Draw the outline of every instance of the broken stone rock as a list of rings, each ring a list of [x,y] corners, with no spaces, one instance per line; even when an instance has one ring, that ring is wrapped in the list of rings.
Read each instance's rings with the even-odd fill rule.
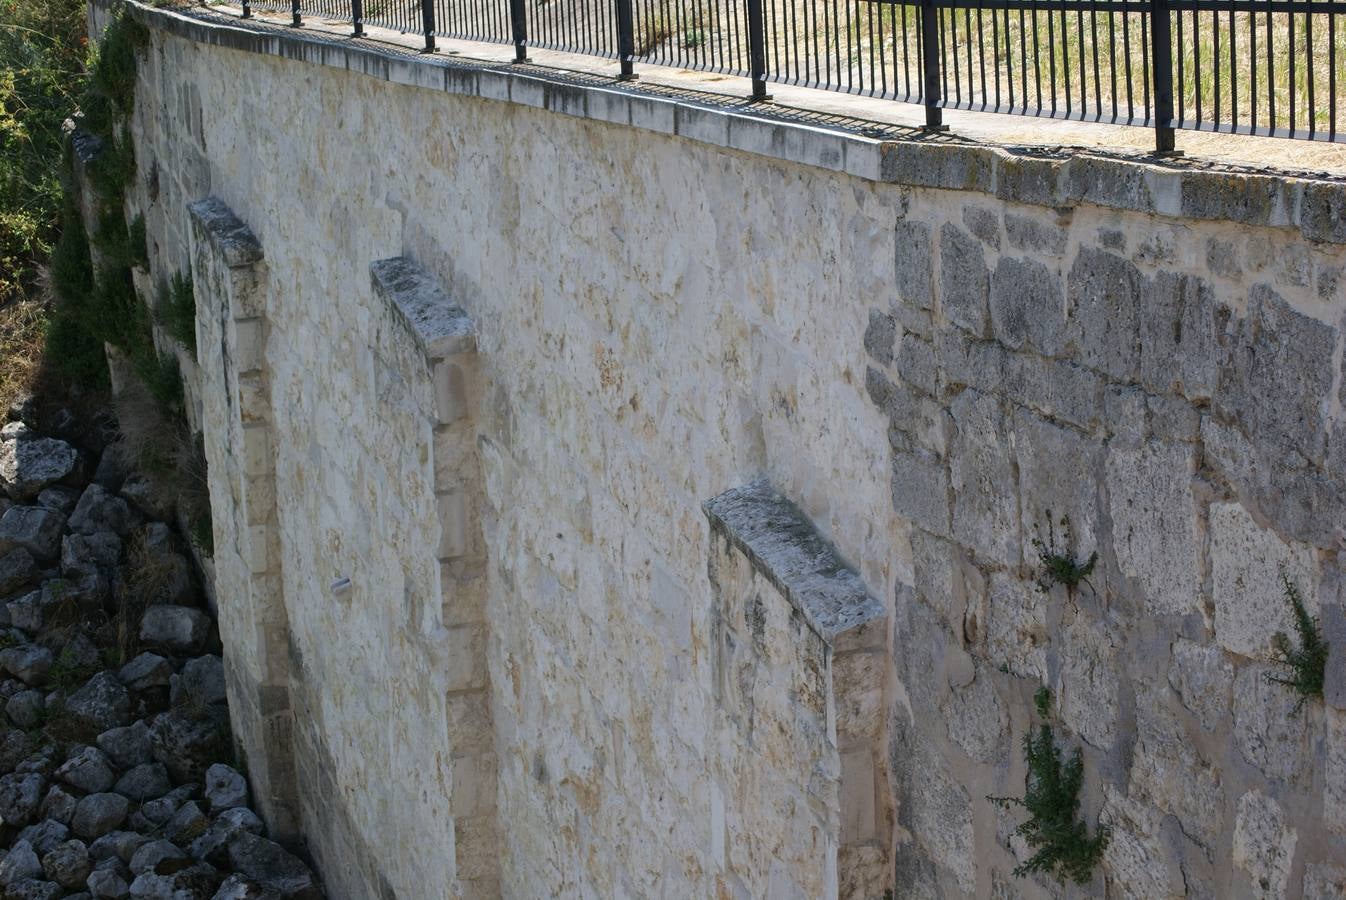
[[[116,793],[97,793],[88,795],[79,802],[72,820],[72,828],[76,835],[87,840],[95,839],[115,830],[125,821],[130,809],[130,801]]]
[[[40,507],[12,506],[0,518],[0,553],[8,553],[16,549],[25,549],[37,559],[43,561],[54,560],[59,552],[62,533],[66,523],[64,516],[60,512]]]
[[[166,648],[178,652],[188,652],[200,648],[210,633],[211,619],[200,610],[184,606],[158,605],[147,608],[141,623],[140,640],[145,644]]]

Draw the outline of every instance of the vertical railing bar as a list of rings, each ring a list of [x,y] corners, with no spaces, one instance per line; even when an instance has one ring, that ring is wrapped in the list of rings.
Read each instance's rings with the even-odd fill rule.
[[[509,0],[509,6],[511,25],[512,39],[515,49],[515,63],[527,63],[527,32],[525,0]]]
[[[1329,140],[1335,141],[1337,132],[1336,121],[1336,107],[1337,99],[1336,76],[1336,18],[1338,14],[1330,3],[1328,12],[1329,58]]]
[[[353,37],[361,37],[364,35],[363,12],[363,0],[351,0],[351,11],[353,26]]]
[[[750,67],[752,82],[752,91],[750,99],[755,102],[766,101],[769,97],[766,91],[765,80],[766,69],[765,62],[764,27],[762,0],[747,0],[749,27],[749,43]]]
[[[1212,47],[1213,85],[1213,113],[1212,120],[1215,130],[1218,130],[1221,120],[1221,66],[1219,12],[1212,9],[1211,18],[1213,41]]]
[[[1231,7],[1229,14],[1229,45],[1230,67],[1229,83],[1231,96],[1230,101],[1231,131],[1237,132],[1239,120],[1238,89],[1239,76],[1237,50],[1237,24],[1234,11]]]
[[[424,53],[432,53],[436,50],[435,35],[435,14],[433,0],[421,0],[423,30],[424,34]]]
[[[617,15],[618,45],[617,49],[619,60],[620,71],[618,77],[618,81],[629,81],[635,79],[633,68],[633,62],[635,53],[634,32],[634,13],[632,7],[632,0],[616,0]]]
[[[1173,90],[1171,38],[1171,25],[1168,0],[1151,0],[1151,47],[1153,51],[1154,106],[1154,121],[1157,154],[1173,154],[1175,150],[1175,139],[1173,119]]]
[[[1000,62],[995,57],[999,52],[1000,42],[999,33],[999,21],[998,10],[991,8],[993,60],[994,90],[995,107],[998,111],[1001,107],[1001,93]],[[983,69],[985,64],[983,57]]]
[[[1179,11],[1177,17],[1177,51],[1178,69],[1177,73],[1178,85],[1177,96],[1178,118],[1184,121],[1186,116],[1186,62],[1184,20],[1183,12]]]
[[[1268,133],[1273,133],[1276,127],[1277,119],[1276,115],[1275,74],[1273,51],[1274,42],[1273,19],[1274,0],[1268,0],[1267,21],[1267,69],[1268,91]]]
[[[1250,127],[1255,134],[1258,125],[1257,113],[1258,107],[1258,89],[1257,81],[1258,63],[1256,39],[1257,29],[1256,12],[1252,10],[1249,14],[1249,36],[1250,58],[1249,66],[1250,80],[1249,96],[1250,100]]]
[[[297,28],[302,27],[301,5],[300,0],[291,0],[291,5],[292,19],[291,26]]]
[[[1313,55],[1313,23],[1310,3],[1310,8],[1305,14],[1305,71],[1307,79],[1307,109],[1308,132],[1310,139],[1316,138],[1316,115],[1317,109],[1315,99],[1315,69]]]
[[[1288,26],[1288,34],[1289,68],[1288,77],[1289,99],[1289,133],[1292,137],[1295,133],[1297,120],[1296,115],[1297,111],[1296,96],[1297,92],[1296,71],[1295,13],[1291,12],[1287,14]]]
[[[1032,19],[1033,41],[1034,46],[1033,61],[1036,101],[1035,111],[1043,112],[1041,67],[1038,50],[1040,46],[1040,35],[1037,15],[1038,11],[1035,5],[1032,9]]]
[[[241,7],[242,7],[241,16],[242,19],[248,19],[252,18],[251,4],[250,0],[242,0]]]
[[[941,130],[945,128],[942,121],[942,111],[939,105],[943,97],[941,90],[941,59],[942,29],[937,19],[936,0],[921,0],[921,15],[919,21],[921,43],[923,78],[923,99],[926,112],[926,130]]]

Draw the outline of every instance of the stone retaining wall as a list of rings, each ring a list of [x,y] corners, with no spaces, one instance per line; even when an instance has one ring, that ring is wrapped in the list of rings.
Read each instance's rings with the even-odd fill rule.
[[[300,823],[334,896],[882,896],[911,896],[1324,897],[1346,885],[1346,576],[1346,379],[1346,186],[1303,179],[1175,168],[1065,153],[1040,157],[956,144],[887,142],[655,97],[231,26],[136,6],[153,33],[133,122],[154,271],[167,274],[192,259],[188,204],[213,194],[265,247],[268,387],[282,613],[267,640],[284,649]],[[713,531],[701,504],[765,475],[881,604],[886,633],[851,649],[844,680],[835,636],[784,626],[789,592]],[[1022,744],[1040,685],[1052,688],[1058,737],[1084,751],[1083,817],[1112,824],[1113,838],[1093,884],[1080,888],[1010,875],[1027,850],[1011,833],[1021,817],[984,799],[1023,792]],[[827,702],[774,685],[762,715],[799,726],[758,754],[726,707],[723,641],[745,629],[748,593],[773,610],[772,644],[739,669],[793,673],[829,659]],[[399,256],[413,261],[474,326],[475,349],[451,378],[370,267]],[[1277,577],[1282,566],[1334,640],[1326,698],[1305,702],[1269,680],[1274,632],[1293,630]],[[1038,590],[1038,539],[1066,515],[1078,559],[1099,554],[1087,584]],[[206,435],[230,427],[207,396]],[[221,553],[217,585],[242,581]],[[229,652],[251,658],[263,645],[239,638]],[[821,783],[801,779],[812,747]],[[830,720],[818,744],[802,723]],[[203,342],[202,369],[224,360]]]

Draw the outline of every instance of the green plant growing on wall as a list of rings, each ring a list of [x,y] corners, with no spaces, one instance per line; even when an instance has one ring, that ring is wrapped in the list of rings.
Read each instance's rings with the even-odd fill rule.
[[[1064,514],[1059,522],[1061,530],[1061,545],[1057,543],[1056,525],[1053,521],[1051,510],[1046,510],[1048,540],[1042,540],[1040,533],[1031,542],[1039,557],[1040,564],[1036,581],[1039,590],[1043,593],[1049,592],[1053,585],[1060,584],[1066,587],[1068,593],[1072,598],[1080,583],[1087,584],[1093,589],[1092,583],[1088,581],[1098,561],[1098,555],[1095,551],[1082,563],[1077,561],[1074,555],[1073,538],[1069,516]]]
[[[1100,823],[1091,838],[1085,823],[1079,819],[1080,794],[1084,771],[1082,753],[1078,746],[1066,760],[1057,746],[1052,726],[1044,721],[1024,736],[1024,752],[1028,770],[1023,798],[987,796],[987,800],[1004,809],[1023,808],[1030,817],[1015,829],[1014,834],[1023,838],[1035,854],[1013,870],[1017,878],[1042,872],[1061,881],[1068,878],[1081,885],[1088,882],[1109,841],[1111,829]],[[1034,705],[1045,720],[1050,716],[1052,695],[1044,685],[1034,694]]]
[[[156,318],[163,329],[190,352],[196,358],[196,331],[195,327],[196,307],[192,276],[177,271],[167,283],[161,284],[156,309]]]
[[[1276,662],[1283,666],[1287,674],[1268,673],[1266,677],[1270,682],[1291,687],[1300,697],[1292,713],[1297,714],[1305,703],[1314,696],[1321,696],[1323,692],[1329,644],[1323,639],[1318,619],[1309,614],[1299,590],[1282,568],[1280,573],[1285,599],[1293,613],[1299,646],[1294,648],[1285,632],[1277,632],[1273,637],[1273,648],[1276,654]]]

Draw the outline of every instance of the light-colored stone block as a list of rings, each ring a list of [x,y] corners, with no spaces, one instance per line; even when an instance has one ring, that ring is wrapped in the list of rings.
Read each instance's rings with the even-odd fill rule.
[[[1286,896],[1298,836],[1297,831],[1289,826],[1283,809],[1275,800],[1258,791],[1249,791],[1239,798],[1233,838],[1233,862],[1242,871],[1247,891],[1252,897],[1269,900]]]
[[[1317,615],[1317,603],[1312,556],[1307,547],[1284,543],[1272,532],[1257,525],[1247,511],[1238,503],[1212,504],[1210,515],[1212,585],[1216,640],[1226,649],[1245,656],[1261,659],[1273,658],[1273,638],[1278,631],[1297,641],[1292,608],[1287,598],[1281,576],[1282,571],[1298,589],[1310,614]]]

